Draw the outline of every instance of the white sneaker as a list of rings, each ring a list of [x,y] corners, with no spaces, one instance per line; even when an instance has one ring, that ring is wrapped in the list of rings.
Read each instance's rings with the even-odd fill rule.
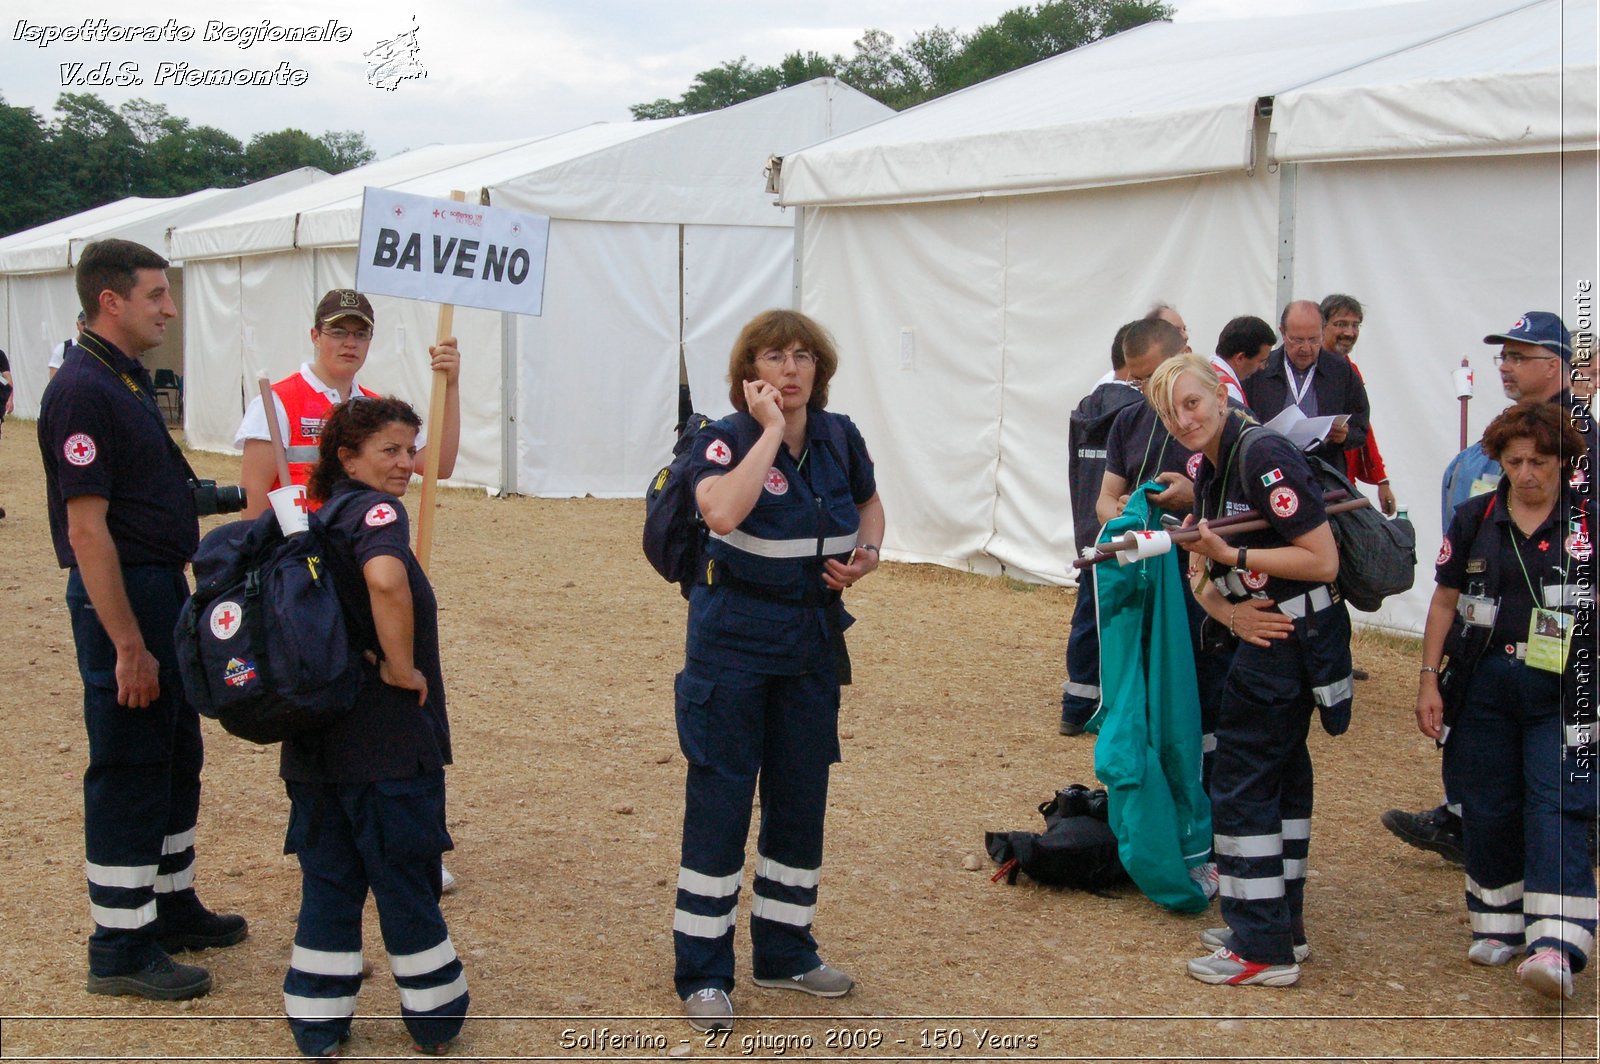
[[[1492,938],[1474,939],[1467,953],[1468,958],[1471,963],[1483,966],[1502,966],[1508,963],[1522,947],[1512,946],[1500,940]]]
[[[1190,878],[1199,885],[1208,901],[1216,897],[1220,889],[1218,868],[1215,862],[1206,862],[1192,867],[1188,870]]]
[[[1566,955],[1557,949],[1546,947],[1538,950],[1517,968],[1518,978],[1524,985],[1545,997],[1557,1000],[1572,997],[1574,992],[1570,963]]]
[[[456,877],[441,862],[441,894],[450,894],[455,892],[459,885]]]

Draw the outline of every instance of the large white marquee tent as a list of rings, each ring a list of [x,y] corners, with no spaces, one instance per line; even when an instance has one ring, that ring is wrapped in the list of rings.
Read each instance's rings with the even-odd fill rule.
[[[93,240],[114,237],[133,240],[168,256],[168,235],[174,226],[195,222],[303,187],[329,176],[321,170],[307,167],[233,189],[209,189],[171,198],[130,197],[0,239],[0,346],[9,353],[16,390],[15,410],[21,416],[34,417],[47,379],[47,362],[52,347],[71,335],[79,306],[73,273],[82,248]],[[182,318],[169,327],[167,341],[145,357],[148,366],[178,369],[182,356]],[[182,273],[180,262],[168,273],[176,292],[181,293]]]
[[[757,310],[792,302],[794,216],[779,209],[762,187],[766,159],[879,120],[893,112],[834,79],[821,79],[717,112],[648,122],[600,124],[537,140],[469,148],[467,157],[394,175],[369,167],[336,176],[320,186],[173,234],[189,273],[188,436],[197,447],[227,448],[258,369],[280,377],[309,357],[309,313],[321,291],[354,282],[362,186],[444,197],[460,189],[473,201],[551,216],[544,313],[538,318],[456,308],[455,326],[463,353],[462,445],[454,482],[543,496],[637,496],[670,449],[682,356],[700,410],[726,412],[725,358],[738,327]],[[432,304],[377,297],[377,331],[363,384],[426,404],[428,381],[425,349],[435,334]]]
[[[1151,24],[1029,67],[784,158],[780,202],[798,209],[799,304],[836,330],[843,354],[832,403],[859,419],[872,445],[890,521],[885,553],[902,558],[1066,582],[1073,543],[1067,487],[1067,415],[1109,365],[1109,341],[1119,325],[1165,300],[1185,314],[1195,349],[1207,352],[1226,319],[1248,312],[1274,322],[1284,301],[1349,291],[1367,305],[1366,326],[1354,354],[1369,384],[1375,425],[1397,492],[1419,527],[1419,588],[1368,619],[1399,628],[1420,629],[1440,537],[1438,475],[1458,445],[1451,370],[1469,355],[1480,383],[1471,418],[1474,436],[1504,404],[1483,335],[1505,329],[1525,309],[1548,309],[1592,330],[1592,303],[1583,301],[1579,282],[1596,280],[1596,21],[1593,0],[1452,0],[1289,17]]]

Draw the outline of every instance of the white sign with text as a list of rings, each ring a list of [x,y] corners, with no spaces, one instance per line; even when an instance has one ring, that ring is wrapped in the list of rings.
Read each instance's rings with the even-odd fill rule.
[[[547,216],[414,195],[370,187],[364,190],[356,286],[361,292],[532,315],[541,314],[549,225]]]

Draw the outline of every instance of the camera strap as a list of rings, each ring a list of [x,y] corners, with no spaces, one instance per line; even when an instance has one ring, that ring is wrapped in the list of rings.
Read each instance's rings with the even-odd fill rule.
[[[86,329],[79,336],[77,344],[123,383],[158,424],[162,435],[173,455],[183,468],[189,480],[193,482],[200,479],[188,462],[181,449],[171,435],[165,418],[151,393],[130,373],[117,369],[110,359],[110,354],[96,335]]]

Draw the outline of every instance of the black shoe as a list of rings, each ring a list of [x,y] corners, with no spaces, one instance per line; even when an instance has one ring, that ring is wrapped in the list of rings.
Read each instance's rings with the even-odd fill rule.
[[[1464,852],[1461,820],[1442,806],[1418,813],[1412,813],[1401,810],[1387,810],[1380,818],[1385,827],[1409,845],[1436,853],[1455,865],[1464,865]]]
[[[159,944],[167,953],[228,947],[244,940],[248,934],[247,920],[242,916],[235,914],[217,914],[201,907],[186,915],[181,922],[164,920],[159,914],[156,923],[156,936]]]
[[[1059,730],[1059,734],[1066,736],[1075,736],[1083,734],[1084,730],[1084,725],[1063,719],[1060,723]]]
[[[204,968],[175,962],[170,957],[163,955],[139,970],[118,975],[97,976],[91,972],[88,977],[86,988],[89,993],[108,995],[134,995],[153,1000],[174,1001],[189,999],[207,994],[212,986],[211,976]]]

